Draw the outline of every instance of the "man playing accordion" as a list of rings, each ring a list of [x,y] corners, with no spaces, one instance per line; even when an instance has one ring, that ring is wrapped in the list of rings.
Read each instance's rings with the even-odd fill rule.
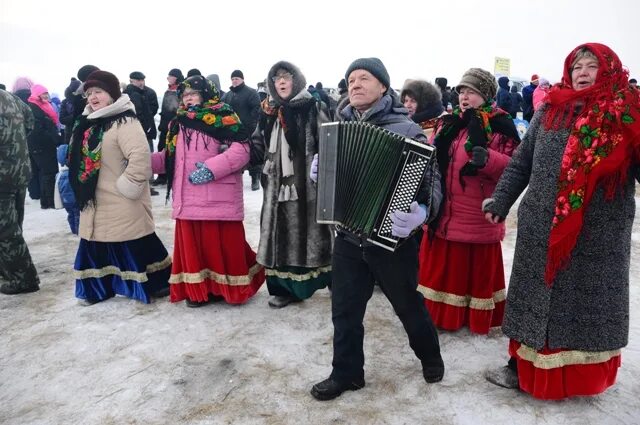
[[[336,398],[345,391],[360,389],[365,386],[363,341],[364,335],[363,319],[368,301],[372,295],[375,283],[379,285],[400,319],[407,333],[411,347],[422,363],[423,375],[427,383],[439,382],[444,374],[444,364],[441,356],[437,332],[425,307],[422,295],[417,291],[418,247],[417,237],[409,237],[435,214],[442,198],[437,166],[434,159],[418,193],[416,201],[412,203],[409,212],[394,211],[392,215],[393,226],[392,235],[408,239],[393,252],[372,244],[342,228],[338,228],[332,260],[332,319],[334,327],[332,373],[327,379],[314,385],[310,393],[318,400],[328,400]],[[345,76],[348,86],[349,102],[337,113],[340,120],[366,122],[426,144],[426,139],[420,127],[412,121],[390,86],[390,79],[384,64],[377,58],[362,58],[354,61],[348,68]],[[316,182],[318,174],[317,156],[311,168],[310,177]]]

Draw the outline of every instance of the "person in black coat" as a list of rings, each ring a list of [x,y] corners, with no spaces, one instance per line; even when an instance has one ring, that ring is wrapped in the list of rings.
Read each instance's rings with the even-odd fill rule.
[[[74,122],[77,115],[74,109],[74,100],[75,94],[82,82],[75,78],[71,78],[70,85],[64,90],[65,99],[62,101],[59,114],[60,123],[65,126],[64,133],[64,140],[67,145],[70,140]]]
[[[260,98],[256,90],[245,85],[243,72],[239,70],[234,70],[231,75],[232,84],[229,91],[222,97],[222,101],[230,105],[240,118],[241,121],[251,134],[255,130],[258,123],[260,108]],[[252,190],[259,190],[260,186],[260,177],[262,168],[262,164],[256,164],[248,169],[252,179]]]
[[[159,108],[158,99],[154,90],[145,85],[145,75],[141,72],[135,71],[130,74],[130,83],[123,92],[127,94],[134,105],[136,110],[136,115],[142,126],[148,141],[151,153],[154,151],[153,142],[157,135],[157,132],[154,118]]]

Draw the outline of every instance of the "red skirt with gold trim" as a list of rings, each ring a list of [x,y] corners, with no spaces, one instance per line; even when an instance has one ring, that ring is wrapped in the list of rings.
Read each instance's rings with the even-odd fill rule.
[[[442,329],[452,331],[468,326],[472,333],[487,334],[491,327],[501,326],[504,314],[505,290],[504,270],[500,242],[485,244],[479,244],[449,241],[436,236],[430,243],[426,232],[421,242],[418,283],[418,290],[425,296],[425,303],[435,325]]]
[[[204,221],[176,220],[173,262],[170,279],[170,301],[177,302],[187,299],[198,302],[208,301],[209,294],[224,297],[225,301],[231,304],[243,304],[256,293],[265,280],[264,268],[256,262],[256,255],[246,241],[243,223],[239,221]]]
[[[516,358],[520,389],[538,399],[553,400],[576,396],[592,396],[603,392],[615,383],[618,369],[621,364],[620,350],[592,352],[543,348],[540,352],[535,350],[514,340],[510,340],[509,347],[510,356]]]

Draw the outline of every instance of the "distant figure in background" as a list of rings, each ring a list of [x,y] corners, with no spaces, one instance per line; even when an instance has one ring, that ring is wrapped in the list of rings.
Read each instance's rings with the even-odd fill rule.
[[[22,227],[24,215],[24,205],[27,185],[29,180],[30,166],[27,143],[27,135],[33,128],[34,123],[32,113],[29,107],[17,97],[4,90],[0,90],[0,153],[0,278],[4,281],[0,287],[0,293],[11,295],[38,291],[40,282],[22,232]]]
[[[176,117],[176,112],[179,106],[180,100],[177,91],[180,83],[185,80],[180,69],[175,68],[170,70],[167,77],[168,87],[163,96],[160,116],[161,118],[158,127],[159,134],[158,145],[158,152],[161,152],[165,147],[169,122]],[[159,174],[157,178],[151,183],[154,185],[159,185],[166,184],[166,174]]]
[[[445,110],[441,100],[441,91],[435,85],[423,80],[407,80],[401,92],[400,99],[404,106],[409,112],[409,117],[422,128],[427,138],[431,136],[439,117],[446,114]]]
[[[202,75],[200,70],[196,68],[193,68],[189,70],[186,77],[187,78],[192,77],[190,76]]]
[[[18,77],[15,82],[12,89],[12,93],[22,100],[24,103],[28,103],[28,99],[31,94],[31,88],[34,84],[30,78],[26,77]]]
[[[81,81],[73,77],[72,77],[68,87],[64,91],[65,98],[62,102],[60,106],[59,121],[65,126],[64,135],[64,141],[67,145],[71,138],[72,131],[76,114],[74,110],[74,94],[81,85]]]
[[[633,78],[629,80],[629,86],[635,89],[639,88],[637,86],[637,80],[634,78]]]
[[[86,100],[83,94],[83,88],[82,84],[81,84],[70,99],[73,105],[73,116],[71,120],[72,124],[72,128],[75,120],[81,116],[85,108],[86,104]],[[94,71],[100,69],[96,66],[92,65],[85,65],[78,69],[77,77],[83,84],[89,75]]]
[[[510,114],[511,114],[512,110],[509,82],[509,77],[503,76],[498,78],[498,88],[496,96],[496,103],[497,107]],[[511,118],[516,118],[513,114]]]
[[[531,81],[529,85],[523,88],[522,92],[523,102],[523,118],[530,123],[534,113],[533,102],[533,93],[537,87],[539,83],[539,77],[536,73],[531,76]]]
[[[510,94],[509,92],[511,106],[511,110],[507,111],[513,119],[516,119],[519,112],[522,112],[522,106],[523,100],[522,96],[518,91],[517,87],[514,84],[510,89]]]
[[[221,88],[221,86],[220,79],[218,74],[209,74],[206,78],[213,83],[216,88],[218,91],[221,98],[227,93]]]
[[[257,85],[257,92],[259,96],[260,100],[260,102],[264,101],[268,96],[268,93],[266,85],[266,79],[265,81],[259,82]]]
[[[537,111],[541,107],[545,100],[546,96],[549,91],[551,87],[550,82],[544,78],[540,78],[538,86],[534,91],[532,100],[533,100],[534,111]]]
[[[448,80],[444,77],[439,77],[435,79],[435,83],[436,85],[440,90],[442,98],[442,104],[445,110],[449,109],[448,108],[449,103],[452,102],[451,99],[449,92],[446,89]]]
[[[336,107],[332,107],[332,103],[330,97],[325,90],[324,91],[323,85],[321,82],[317,82],[315,86],[316,92],[317,92],[320,99],[325,105],[329,114],[329,117],[332,121],[335,108]]]
[[[130,100],[134,105],[138,119],[142,126],[147,138],[151,153],[154,151],[153,142],[157,135],[157,132],[154,118],[159,108],[157,95],[154,90],[145,85],[145,80],[146,76],[141,72],[135,71],[129,75],[130,79],[130,83],[123,92],[129,95]]]
[[[149,180],[151,176],[151,161],[147,140],[128,95],[121,93],[117,77],[110,72],[98,70],[90,74],[83,85],[88,104],[74,127],[69,152],[69,170],[70,182],[80,211],[79,244],[74,265],[76,284],[75,294],[82,305],[91,305],[119,294],[146,303],[151,302],[152,297],[168,296],[168,281],[172,259],[155,232],[149,189]]]
[[[54,195],[55,177],[58,171],[58,166],[56,158],[56,147],[63,142],[58,130],[59,119],[54,109],[50,103],[48,91],[44,86],[36,84],[31,89],[31,95],[28,99],[28,103],[31,108],[34,118],[34,128],[28,137],[29,154],[31,161],[32,174],[29,186],[29,191],[31,199],[39,199],[42,209],[55,208],[54,201]]]
[[[341,97],[346,96],[348,95],[348,91],[346,82],[344,78],[340,80],[340,81],[338,84],[338,92]]]
[[[62,144],[57,149],[57,158],[60,165],[60,170],[57,178],[59,195],[63,206],[67,212],[67,219],[70,229],[73,234],[78,235],[79,228],[80,212],[79,208],[75,200],[75,197],[69,180],[68,161],[68,144]]]
[[[253,133],[257,126],[260,110],[260,99],[255,89],[247,86],[244,82],[244,76],[241,70],[234,70],[231,75],[231,85],[230,89],[222,98],[222,102],[229,104],[239,117],[249,135]],[[260,189],[260,179],[262,164],[255,164],[248,169],[251,179],[251,187],[254,192]]]

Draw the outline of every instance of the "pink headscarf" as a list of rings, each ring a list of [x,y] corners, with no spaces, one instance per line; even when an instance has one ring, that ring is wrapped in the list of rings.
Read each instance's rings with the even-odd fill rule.
[[[28,99],[29,102],[36,105],[58,126],[59,122],[58,116],[50,102],[41,100],[40,96],[45,93],[48,93],[48,89],[42,85],[36,84],[31,87],[31,95]]]

